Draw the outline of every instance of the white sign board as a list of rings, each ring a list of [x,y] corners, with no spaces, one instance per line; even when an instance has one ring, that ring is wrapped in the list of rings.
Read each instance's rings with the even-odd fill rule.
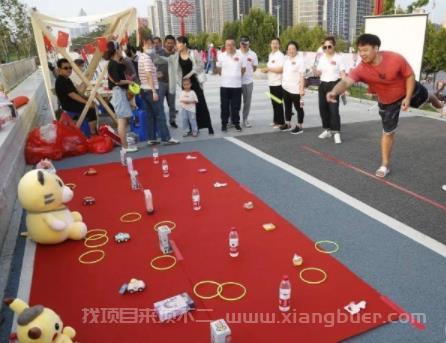
[[[415,15],[401,15],[379,16],[373,16],[365,17],[365,32],[377,35],[381,41],[381,45],[380,50],[394,51],[404,56],[411,66],[414,72],[416,79],[419,80],[420,76],[423,56],[428,15],[426,14],[419,14]]]

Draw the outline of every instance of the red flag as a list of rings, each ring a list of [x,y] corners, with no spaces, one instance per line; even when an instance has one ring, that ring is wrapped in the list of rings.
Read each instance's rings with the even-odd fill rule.
[[[383,11],[384,4],[384,0],[375,0],[374,10],[374,14],[377,15],[381,15]]]
[[[57,42],[57,46],[62,48],[66,48],[68,46],[69,34],[65,32],[61,31],[58,32]]]

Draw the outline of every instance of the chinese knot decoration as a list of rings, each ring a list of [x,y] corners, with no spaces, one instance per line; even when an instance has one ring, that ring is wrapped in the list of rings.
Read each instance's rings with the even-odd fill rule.
[[[185,0],[176,0],[172,2],[171,2],[169,6],[169,12],[180,19],[180,25],[181,35],[183,36],[186,34],[185,29],[185,23],[184,19],[192,14],[194,9],[194,5],[191,3]]]

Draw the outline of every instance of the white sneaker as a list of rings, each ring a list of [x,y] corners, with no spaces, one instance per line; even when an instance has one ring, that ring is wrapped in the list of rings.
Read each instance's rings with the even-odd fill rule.
[[[243,124],[244,127],[247,128],[251,128],[252,126],[250,122],[246,121],[244,121]]]
[[[335,133],[334,136],[334,140],[335,144],[340,144],[342,143],[340,133]]]
[[[443,185],[442,188],[443,191],[446,191],[446,185]]]
[[[325,130],[317,137],[321,139],[331,138],[332,136],[332,134],[330,130]]]
[[[162,144],[165,145],[172,145],[179,144],[179,141],[173,138],[171,138],[167,141],[163,141]]]
[[[122,150],[126,153],[137,152],[138,150],[137,146],[129,146],[126,148],[122,148]]]

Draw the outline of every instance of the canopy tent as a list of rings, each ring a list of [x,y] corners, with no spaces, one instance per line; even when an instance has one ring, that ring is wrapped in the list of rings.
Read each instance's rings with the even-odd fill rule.
[[[75,72],[90,91],[87,103],[76,125],[80,127],[92,102],[96,98],[103,106],[108,113],[116,120],[115,114],[101,95],[97,92],[106,74],[107,68],[103,67],[93,85],[92,80],[102,58],[102,53],[97,45],[94,48],[94,52],[87,69],[83,73],[75,63],[68,51],[68,46],[63,47],[51,31],[51,27],[66,29],[74,28],[86,23],[89,24],[102,25],[106,27],[103,37],[104,40],[108,41],[113,39],[121,42],[129,33],[137,30],[137,13],[135,8],[131,8],[120,12],[102,15],[85,16],[60,19],[48,16],[37,11],[33,10],[31,14],[31,21],[34,33],[38,54],[42,68],[45,86],[47,93],[51,110],[54,116],[54,109],[52,99],[52,89],[50,73],[48,63],[48,44],[54,49],[55,53],[67,59]]]

